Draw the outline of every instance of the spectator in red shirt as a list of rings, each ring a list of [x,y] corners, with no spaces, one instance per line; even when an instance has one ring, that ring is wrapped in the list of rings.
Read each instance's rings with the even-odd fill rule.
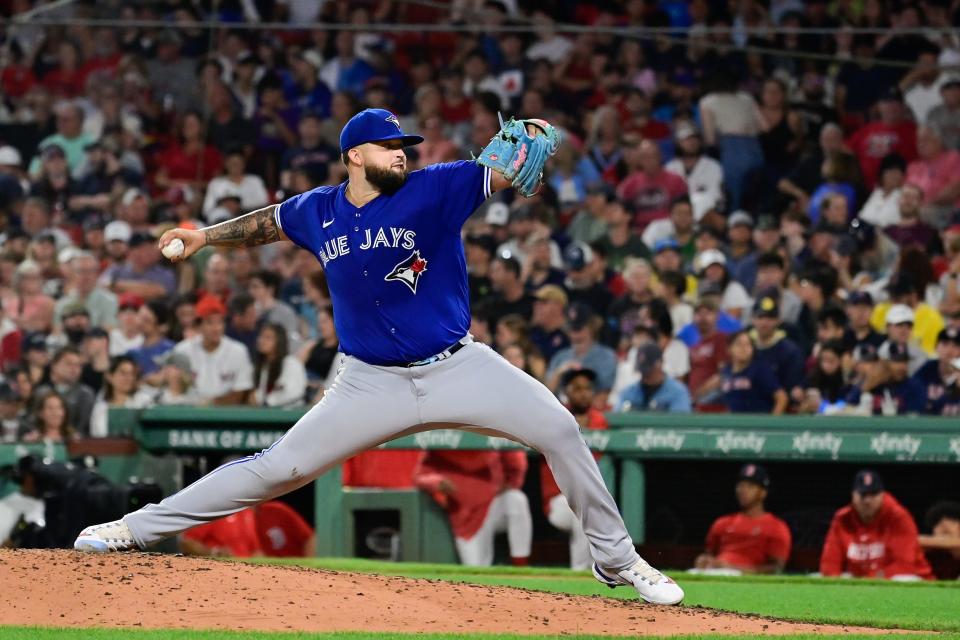
[[[626,201],[635,213],[634,222],[639,232],[651,222],[669,217],[669,205],[674,199],[687,193],[686,181],[681,177],[662,168],[659,146],[650,140],[642,140],[637,151],[639,169],[627,175],[618,186],[618,196]]]
[[[494,538],[496,533],[506,531],[509,545],[512,565],[523,566],[528,564],[532,541],[532,519],[526,495],[521,490],[528,465],[525,451],[452,451],[436,450],[425,453],[414,475],[414,484],[431,495],[447,512],[461,562],[468,566],[491,566],[494,558]]]
[[[569,532],[570,567],[574,570],[586,570],[591,566],[592,558],[588,542],[581,525],[561,492],[545,459],[541,457],[540,464],[541,495],[544,512],[551,524],[558,529]],[[574,416],[582,429],[603,430],[608,429],[608,423],[602,412],[593,408],[595,392],[594,385],[597,376],[593,370],[586,368],[566,370],[561,379],[561,386],[567,398],[566,406]],[[594,454],[598,460],[600,455]]]
[[[86,74],[81,68],[80,54],[77,46],[71,41],[65,40],[60,43],[58,50],[58,66],[44,74],[42,81],[43,85],[55,96],[67,98],[75,98],[83,93]]]
[[[36,83],[36,79],[27,59],[24,55],[22,49],[15,39],[12,39],[9,45],[9,56],[7,64],[0,71],[0,88],[7,97],[14,99],[19,99],[24,97]]]
[[[196,193],[203,193],[208,183],[221,172],[223,163],[221,155],[217,150],[206,142],[202,118],[198,112],[189,111],[182,116],[179,133],[175,142],[167,147],[160,155],[158,159],[155,183],[158,188],[165,189],[177,185],[191,186]]]
[[[860,163],[866,187],[872,190],[875,184],[882,159],[887,155],[895,152],[909,162],[917,157],[916,140],[916,124],[906,119],[901,94],[897,88],[893,87],[882,95],[876,104],[880,119],[865,125],[856,131],[845,143],[856,156]]]
[[[719,296],[711,292],[709,295],[701,295],[694,309],[694,319],[693,324],[699,332],[700,338],[690,349],[690,370],[688,381],[691,397],[698,409],[702,410],[704,406],[717,405],[722,401],[719,393],[720,383],[719,370],[727,359],[727,335],[718,330],[717,325],[719,310]]]
[[[740,512],[719,517],[712,525],[706,537],[706,550],[694,561],[697,569],[724,569],[747,573],[781,573],[789,557],[792,539],[790,531],[784,521],[765,510],[764,504],[771,484],[765,468],[755,464],[746,464],[740,471],[735,489],[736,498],[740,507]]]
[[[918,541],[918,529],[910,513],[890,494],[885,492],[882,480],[874,471],[864,470],[857,473],[853,483],[851,504],[836,511],[825,540],[820,563],[820,572],[825,576],[851,575],[855,577],[884,578],[933,579],[933,574]]]

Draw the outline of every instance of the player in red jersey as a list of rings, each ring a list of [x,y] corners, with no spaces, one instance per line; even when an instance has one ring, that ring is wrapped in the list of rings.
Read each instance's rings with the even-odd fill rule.
[[[769,476],[764,468],[755,464],[747,464],[741,469],[735,489],[737,500],[741,508],[739,512],[719,517],[712,525],[707,535],[705,552],[696,559],[695,566],[699,569],[730,569],[746,573],[778,573],[783,570],[791,551],[791,534],[785,522],[765,510],[764,505],[770,483]]]
[[[933,574],[918,541],[918,529],[912,516],[891,494],[885,492],[881,478],[874,471],[862,470],[855,476],[851,504],[836,511],[825,541],[820,563],[820,572],[825,576],[851,575],[857,577],[904,579],[916,578],[933,579]]]

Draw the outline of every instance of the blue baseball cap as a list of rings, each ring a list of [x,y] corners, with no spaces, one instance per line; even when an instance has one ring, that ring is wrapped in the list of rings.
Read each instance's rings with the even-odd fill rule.
[[[680,251],[680,246],[676,239],[669,237],[657,240],[654,246],[654,254],[658,254],[663,251],[668,250]]]
[[[404,134],[398,119],[396,115],[387,110],[381,109],[366,109],[353,116],[343,128],[340,135],[340,150],[342,154],[350,149],[364,143],[400,139],[405,147],[420,144],[425,139],[421,136]]]

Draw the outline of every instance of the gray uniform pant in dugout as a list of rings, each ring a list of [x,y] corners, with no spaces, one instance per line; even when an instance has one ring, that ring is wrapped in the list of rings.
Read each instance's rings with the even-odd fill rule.
[[[605,486],[595,461],[581,436],[575,419],[545,386],[513,366],[484,344],[471,342],[450,357],[431,364],[411,368],[374,366],[348,356],[326,395],[271,447],[247,458],[227,463],[170,497],[125,516],[123,520],[142,547],[297,489],[352,455],[408,433],[439,428],[466,428],[509,438],[543,452],[563,494],[582,525],[593,557],[604,569],[623,570],[639,560],[614,501]]]

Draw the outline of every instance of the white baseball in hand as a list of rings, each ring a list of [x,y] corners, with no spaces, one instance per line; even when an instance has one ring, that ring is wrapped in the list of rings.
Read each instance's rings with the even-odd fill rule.
[[[179,257],[184,253],[184,244],[182,240],[178,238],[175,238],[162,249],[162,253],[166,258],[171,259]]]

